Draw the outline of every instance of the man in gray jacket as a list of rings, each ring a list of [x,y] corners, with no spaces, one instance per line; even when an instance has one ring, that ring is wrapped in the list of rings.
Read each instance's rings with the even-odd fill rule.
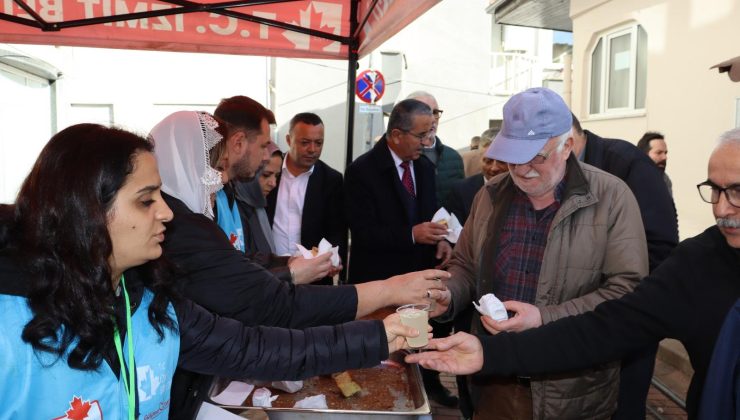
[[[503,127],[487,152],[487,157],[509,163],[509,173],[496,176],[477,194],[461,237],[455,248],[450,268],[451,278],[447,283],[452,295],[450,309],[444,317],[453,316],[484,294],[493,293],[503,301],[509,301],[510,319],[500,322],[488,322],[477,316],[473,320],[473,332],[495,334],[501,331],[523,331],[564,317],[589,311],[603,301],[618,298],[631,290],[648,271],[647,247],[639,207],[628,187],[617,178],[586,164],[579,163],[572,153],[571,112],[561,98],[553,91],[543,88],[533,88],[513,96],[505,106]],[[550,376],[498,378],[487,377],[473,378],[471,392],[475,411],[474,418],[498,419],[503,418],[608,418],[616,408],[619,370],[617,362],[591,369]]]

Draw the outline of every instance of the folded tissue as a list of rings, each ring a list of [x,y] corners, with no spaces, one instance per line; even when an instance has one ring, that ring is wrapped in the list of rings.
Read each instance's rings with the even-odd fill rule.
[[[507,311],[502,302],[492,293],[488,293],[479,299],[479,304],[473,301],[473,304],[480,314],[486,315],[497,321],[503,321],[508,319]]]
[[[318,247],[314,247],[310,250],[307,249],[300,244],[295,244],[298,250],[298,253],[306,259],[311,259],[317,256],[330,252],[331,256],[330,261],[334,267],[338,267],[341,262],[338,252],[338,246],[332,246],[332,244],[324,238],[318,243]]]
[[[447,226],[447,234],[445,237],[449,242],[454,243],[458,241],[460,233],[462,232],[463,227],[455,215],[450,213],[442,206],[434,215],[431,221],[435,223],[439,223],[443,224]]]

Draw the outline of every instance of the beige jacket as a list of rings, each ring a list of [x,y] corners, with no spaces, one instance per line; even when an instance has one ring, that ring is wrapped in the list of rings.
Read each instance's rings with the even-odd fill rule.
[[[618,298],[633,289],[648,272],[647,246],[639,208],[633,194],[621,180],[594,167],[579,162],[572,156],[567,160],[566,178],[567,182],[562,203],[552,222],[540,272],[535,304],[540,310],[544,324],[560,318],[589,311],[603,301]],[[494,260],[500,227],[516,187],[508,174],[501,174],[487,183],[476,196],[468,219],[454,251],[450,269],[452,276],[447,284],[452,293],[452,307],[447,317],[455,315],[476,299],[491,291],[491,265],[481,262]],[[610,417],[616,406],[619,376],[618,363],[582,371],[532,378],[531,384],[535,419],[567,418],[598,419]],[[477,317],[473,319],[473,332],[486,333]],[[548,351],[545,344],[541,351]]]

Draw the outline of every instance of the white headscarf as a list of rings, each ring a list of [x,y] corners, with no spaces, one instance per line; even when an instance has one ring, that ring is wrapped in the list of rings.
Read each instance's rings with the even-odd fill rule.
[[[207,112],[179,111],[168,116],[154,127],[150,133],[150,138],[153,142],[163,186],[162,191],[182,201],[192,211],[214,219],[210,196],[223,188],[221,174],[210,166],[209,151],[224,137],[215,130],[220,124]]]

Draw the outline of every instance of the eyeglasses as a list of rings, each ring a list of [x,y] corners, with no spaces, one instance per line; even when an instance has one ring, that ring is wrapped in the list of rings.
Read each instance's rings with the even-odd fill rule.
[[[724,188],[720,187],[708,180],[697,185],[698,190],[702,200],[708,203],[715,204],[719,203],[720,194],[724,192],[727,200],[733,207],[740,207],[740,184],[734,184]]]
[[[401,129],[398,129],[401,131],[405,133],[409,134],[414,137],[420,140],[423,140],[429,137],[430,132],[421,133],[421,134],[414,133],[410,131]]]
[[[444,111],[440,109],[433,109],[432,112],[433,116],[437,118],[441,117]]]
[[[522,164],[517,164],[521,166],[526,165],[540,165],[545,163],[545,162],[549,157],[558,147],[559,146],[556,146],[549,151],[544,153],[542,152],[537,153],[531,160],[527,162]]]

